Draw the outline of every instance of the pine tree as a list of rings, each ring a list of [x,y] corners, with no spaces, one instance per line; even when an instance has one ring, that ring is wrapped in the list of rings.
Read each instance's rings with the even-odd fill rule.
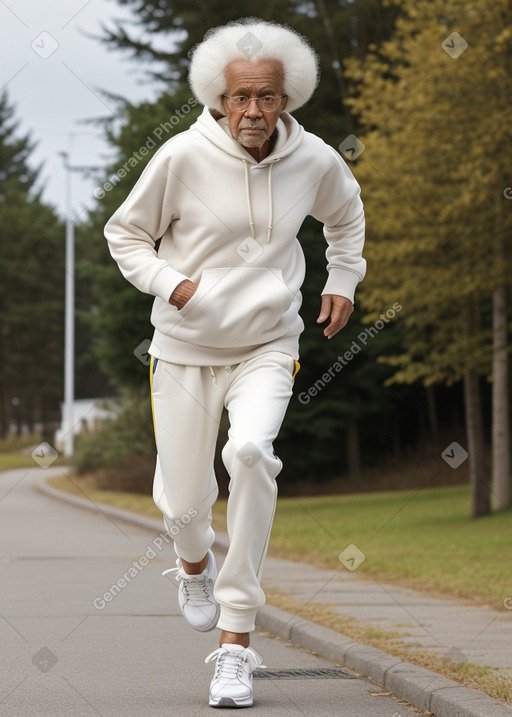
[[[1,434],[5,435],[13,423],[19,432],[26,426],[30,431],[36,423],[42,423],[46,437],[50,437],[59,419],[58,403],[62,396],[63,312],[64,267],[63,262],[63,243],[64,231],[53,209],[43,204],[37,186],[39,170],[30,167],[29,158],[34,147],[29,136],[19,136],[14,110],[4,92],[0,98],[0,356],[2,367],[0,376]]]

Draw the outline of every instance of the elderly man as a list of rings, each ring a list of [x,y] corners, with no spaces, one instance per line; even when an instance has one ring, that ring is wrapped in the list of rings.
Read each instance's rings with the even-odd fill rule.
[[[304,326],[299,314],[305,262],[297,234],[307,214],[324,223],[328,277],[321,295],[319,323],[328,322],[322,333],[329,339],[342,329],[352,312],[355,287],[364,275],[364,217],[359,187],[339,154],[319,138],[305,131],[289,113],[308,101],[318,82],[317,56],[304,39],[289,28],[251,18],[211,30],[192,53],[189,80],[195,96],[206,107],[192,127],[168,141],[154,156],[131,193],[104,229],[111,252],[124,276],[142,291],[156,296],[151,318],[155,331],[150,350],[153,412],[157,447],[154,498],[174,539],[177,567],[169,570],[179,582],[178,601],[185,620],[198,631],[221,629],[219,647],[205,660],[218,660],[209,695],[209,705],[242,707],[253,705],[252,672],[263,660],[249,644],[257,613],[265,600],[260,580],[273,520],[277,494],[276,478],[283,465],[272,449],[291,395],[294,375],[298,369],[298,340]],[[230,477],[227,521],[230,546],[218,576],[212,546],[211,509],[218,492],[212,463],[223,406],[227,409],[230,426],[222,457]]]

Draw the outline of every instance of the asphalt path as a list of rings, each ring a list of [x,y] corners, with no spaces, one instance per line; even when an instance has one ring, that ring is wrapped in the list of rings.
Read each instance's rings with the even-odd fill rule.
[[[33,485],[40,480],[43,468],[10,470],[0,474],[0,716],[13,717],[163,716],[194,717],[214,713],[208,705],[208,688],[215,664],[204,664],[204,658],[217,647],[218,629],[204,635],[189,629],[178,610],[176,586],[160,573],[174,564],[174,552],[161,535],[108,516],[63,503],[36,491]],[[373,683],[350,672],[346,678],[311,677],[302,671],[297,679],[255,679],[255,703],[250,714],[281,717],[293,715],[344,715],[348,717],[408,717],[419,713]],[[251,640],[269,670],[318,670],[335,666],[297,646],[264,633],[255,633]],[[60,473],[61,469],[53,467],[44,470],[45,477]]]

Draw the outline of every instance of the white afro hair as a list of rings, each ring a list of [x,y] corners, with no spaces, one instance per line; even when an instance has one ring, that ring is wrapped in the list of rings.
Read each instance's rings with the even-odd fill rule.
[[[287,26],[250,17],[234,21],[224,26],[213,28],[207,32],[202,42],[195,46],[191,52],[189,72],[189,82],[192,90],[199,102],[224,114],[220,97],[226,92],[225,69],[229,63],[238,59],[248,59],[252,61],[275,59],[282,63],[284,71],[284,92],[288,97],[286,110],[290,112],[296,110],[308,101],[316,88],[319,78],[318,57],[306,38]]]

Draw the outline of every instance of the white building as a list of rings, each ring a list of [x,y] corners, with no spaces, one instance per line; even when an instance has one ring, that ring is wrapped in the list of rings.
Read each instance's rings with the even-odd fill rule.
[[[87,399],[75,399],[73,403],[73,432],[75,436],[85,433],[90,433],[100,428],[101,424],[108,419],[117,419],[117,413],[113,410],[111,401],[101,398],[89,398]],[[61,453],[64,449],[64,403],[61,403],[61,425],[55,434],[55,448]]]

